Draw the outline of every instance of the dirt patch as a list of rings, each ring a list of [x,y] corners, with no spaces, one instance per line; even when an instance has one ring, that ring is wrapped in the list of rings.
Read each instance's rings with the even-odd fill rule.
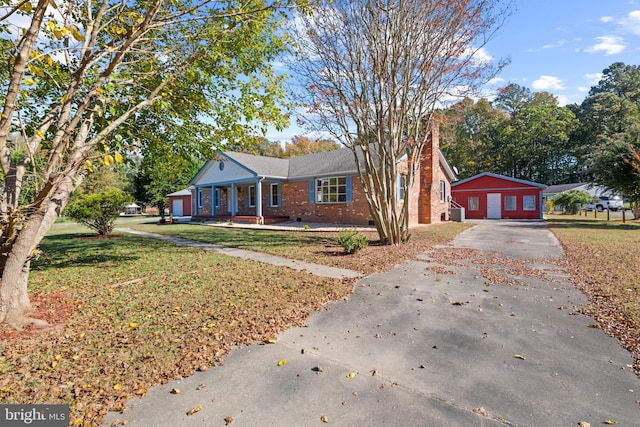
[[[67,293],[63,292],[47,294],[32,297],[31,302],[34,310],[29,316],[33,318],[44,320],[49,324],[44,327],[35,327],[32,325],[27,325],[21,330],[17,330],[10,327],[5,324],[0,325],[0,341],[4,342],[47,334],[53,330],[62,328],[75,311],[75,307]]]

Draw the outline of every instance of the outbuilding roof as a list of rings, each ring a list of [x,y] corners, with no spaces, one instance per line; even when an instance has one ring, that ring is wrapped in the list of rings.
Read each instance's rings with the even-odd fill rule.
[[[470,181],[476,180],[482,177],[486,176],[495,178],[509,181],[521,184],[532,186],[545,189],[547,187],[545,184],[541,184],[530,181],[519,179],[498,174],[491,173],[487,172],[484,172],[458,182],[452,184],[452,187],[456,187]]]

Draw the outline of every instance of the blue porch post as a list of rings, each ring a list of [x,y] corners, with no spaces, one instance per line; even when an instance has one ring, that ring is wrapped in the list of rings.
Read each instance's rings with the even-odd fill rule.
[[[264,224],[264,220],[262,212],[262,197],[261,182],[260,178],[257,178],[256,181],[255,190],[256,188],[255,195],[255,199],[256,197],[255,203],[256,215],[259,219],[260,224]]]

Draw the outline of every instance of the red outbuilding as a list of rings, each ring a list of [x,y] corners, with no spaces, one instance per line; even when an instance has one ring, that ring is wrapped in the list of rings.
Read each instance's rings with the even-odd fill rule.
[[[490,173],[482,173],[470,178],[452,184],[451,193],[453,201],[465,209],[465,218],[470,219],[542,219],[542,193],[546,185]]]
[[[171,215],[179,217],[182,216],[192,216],[192,194],[190,189],[185,189],[167,195],[169,202],[169,211]]]

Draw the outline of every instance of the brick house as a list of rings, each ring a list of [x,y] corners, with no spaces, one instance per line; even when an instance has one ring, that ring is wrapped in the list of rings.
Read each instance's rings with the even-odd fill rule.
[[[265,223],[283,221],[295,221],[311,223],[329,223],[351,225],[370,225],[372,221],[352,151],[347,148],[318,153],[285,159],[251,155],[244,153],[218,151],[216,159],[208,160],[191,182],[193,197],[192,218],[242,221]],[[455,179],[455,175],[439,149],[437,131],[421,155],[421,167],[410,190],[410,225],[439,222],[448,219],[451,182]],[[402,163],[398,167],[402,172]]]

